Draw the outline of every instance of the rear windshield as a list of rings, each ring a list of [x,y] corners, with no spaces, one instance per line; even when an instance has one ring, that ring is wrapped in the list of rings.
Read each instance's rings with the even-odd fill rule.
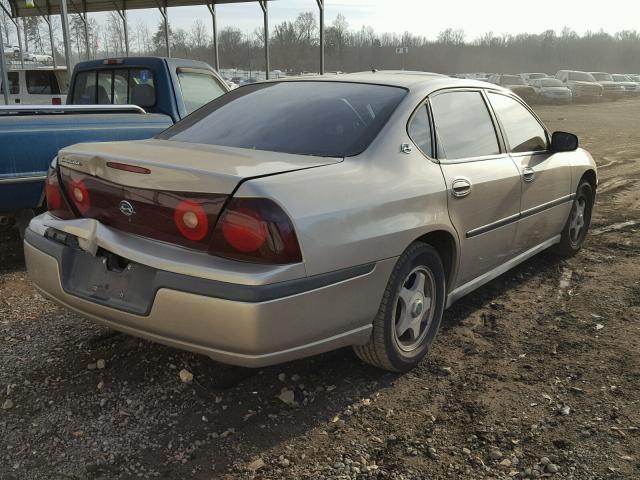
[[[613,80],[610,74],[606,73],[592,73],[592,76],[598,81],[613,81]]]
[[[617,82],[625,82],[629,81],[629,80],[626,75],[617,74],[615,75],[613,75],[613,79]]]
[[[152,70],[142,68],[120,68],[83,71],[77,74],[73,90],[72,104],[133,104],[142,107],[150,107],[156,104],[156,95],[154,78]]]
[[[373,140],[407,92],[404,88],[365,84],[318,81],[285,82],[256,84],[239,88],[216,99],[161,134],[157,138],[193,143],[227,146],[296,154],[337,157],[352,156],[363,152]]]
[[[590,74],[585,72],[570,72],[568,76],[569,80],[575,81],[594,82],[596,82],[595,81],[594,77]]]
[[[61,91],[56,74],[53,70],[34,70],[30,71],[26,71],[26,75],[27,93],[34,95],[45,95],[60,94]]]
[[[524,85],[525,83],[523,79],[519,76],[513,75],[503,75],[501,79],[501,84],[508,85]]]
[[[555,79],[544,79],[540,81],[540,84],[545,87],[556,87],[563,86],[563,82],[559,80]]]

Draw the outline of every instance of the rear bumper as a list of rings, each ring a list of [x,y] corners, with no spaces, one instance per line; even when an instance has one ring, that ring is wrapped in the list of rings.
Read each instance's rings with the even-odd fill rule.
[[[99,299],[85,298],[65,290],[63,258],[88,254],[79,248],[64,245],[27,229],[25,241],[25,257],[30,277],[39,291],[63,306],[95,322],[129,334],[174,347],[206,355],[221,362],[248,367],[259,367],[291,360],[367,341],[378,306],[395,261],[388,259],[369,265],[333,272],[314,285],[308,281],[314,277],[268,285],[236,285],[193,277],[193,283],[183,276],[182,281],[171,285],[161,285],[153,291],[148,312],[136,313],[115,307]]]

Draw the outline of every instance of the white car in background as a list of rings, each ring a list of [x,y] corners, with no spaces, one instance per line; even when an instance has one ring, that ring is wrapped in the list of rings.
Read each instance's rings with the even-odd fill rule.
[[[544,73],[520,73],[519,75],[527,84],[532,85],[532,81],[539,80],[544,78],[548,78],[550,77],[548,74]]]
[[[640,93],[640,83],[632,80],[629,76],[622,74],[612,74],[613,81],[622,86],[623,87],[627,96],[634,96]]]
[[[53,67],[26,67],[24,68],[14,68],[7,73],[9,86],[9,104],[41,105],[46,104],[61,105],[66,103],[66,99],[69,83],[68,73],[65,67],[51,68]],[[4,92],[1,79],[0,78],[0,93]]]
[[[544,78],[533,80],[530,84],[534,89],[536,93],[536,103],[571,103],[573,95],[570,89],[562,81],[555,78]]]

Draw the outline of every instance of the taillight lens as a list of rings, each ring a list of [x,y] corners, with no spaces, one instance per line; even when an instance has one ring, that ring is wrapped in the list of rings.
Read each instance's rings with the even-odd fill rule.
[[[89,192],[85,184],[81,179],[77,181],[70,181],[67,185],[67,190],[70,198],[73,203],[79,211],[82,214],[86,213],[91,207],[90,196]]]
[[[209,231],[209,222],[205,211],[202,205],[198,202],[187,200],[183,200],[175,207],[174,219],[176,226],[182,235],[186,238],[193,241],[200,241],[204,239]]]
[[[218,221],[214,230],[210,253],[220,256],[239,260],[257,263],[284,264],[300,262],[302,258],[298,241],[291,221],[284,211],[273,201],[260,198],[234,198],[228,204]]]
[[[52,105],[61,105],[61,98],[57,97],[54,97],[51,99]]]
[[[65,198],[59,181],[57,172],[55,168],[50,167],[45,182],[45,192],[48,211],[55,216],[62,219],[68,219],[75,218]]]

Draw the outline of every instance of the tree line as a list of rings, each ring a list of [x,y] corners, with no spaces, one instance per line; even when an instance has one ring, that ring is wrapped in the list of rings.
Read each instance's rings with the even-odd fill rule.
[[[540,71],[552,74],[561,69],[631,73],[640,73],[640,32],[627,30],[612,34],[602,31],[579,35],[568,27],[559,32],[548,30],[539,34],[495,34],[490,32],[468,41],[464,31],[450,28],[440,32],[435,39],[412,33],[379,33],[370,27],[351,29],[344,15],[338,14],[325,28],[325,71],[359,71],[373,69],[399,69],[404,64],[405,69],[431,71],[451,74],[467,72],[495,72],[510,73]],[[302,12],[294,20],[281,22],[270,29],[269,36],[271,68],[289,72],[317,72],[319,68],[319,24],[314,12]],[[101,23],[89,17],[89,52],[85,45],[84,24],[78,15],[70,15],[70,34],[74,60],[125,55],[123,23],[117,13],[111,11]],[[225,27],[218,32],[218,47],[221,68],[235,68],[245,70],[264,70],[264,32],[261,27],[248,34],[235,27]],[[213,63],[211,25],[198,18],[188,30],[170,25],[169,33],[172,56],[196,59]],[[150,28],[145,21],[129,24],[130,55],[165,55],[165,30],[162,22]],[[28,50],[35,53],[49,53],[51,49],[47,27],[41,17],[32,17],[20,22]],[[53,21],[55,38],[54,47],[58,60],[62,63],[61,29],[57,18]],[[1,16],[7,41],[11,45],[11,23]],[[399,46],[408,47],[408,53],[403,57],[395,52]]]

